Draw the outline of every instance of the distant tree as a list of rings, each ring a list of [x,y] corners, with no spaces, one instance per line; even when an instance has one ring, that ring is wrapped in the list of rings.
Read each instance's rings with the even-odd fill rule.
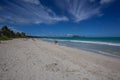
[[[17,38],[22,38],[26,37],[25,33],[21,32],[23,33],[17,32],[16,35]]]
[[[0,31],[0,38],[1,36],[1,29]]]
[[[26,35],[23,31],[21,34],[21,37],[26,37]]]
[[[21,32],[23,33],[18,32],[16,33],[12,30],[7,27],[8,26],[3,26],[0,31],[0,36],[2,36],[10,38],[22,38],[26,37],[25,33]]]
[[[10,32],[10,36],[13,38],[15,38],[15,32],[11,30]]]
[[[10,28],[9,30],[7,26],[3,26],[1,29],[2,36],[11,37],[10,30],[11,32]]]
[[[21,37],[21,36],[20,32],[17,32],[16,35],[17,38]]]

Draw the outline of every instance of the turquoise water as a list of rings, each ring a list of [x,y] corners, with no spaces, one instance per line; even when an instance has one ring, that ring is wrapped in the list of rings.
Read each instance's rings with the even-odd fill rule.
[[[92,51],[97,53],[112,56],[110,55],[115,56],[120,56],[120,37],[112,37],[108,38],[45,38],[44,40],[51,42],[54,42],[56,39],[60,45],[63,45],[76,48],[85,50]]]
[[[49,39],[53,39],[66,40],[75,40],[88,41],[94,41],[107,42],[120,43],[120,37],[115,37],[103,38],[69,38],[66,37],[62,38],[47,38]]]

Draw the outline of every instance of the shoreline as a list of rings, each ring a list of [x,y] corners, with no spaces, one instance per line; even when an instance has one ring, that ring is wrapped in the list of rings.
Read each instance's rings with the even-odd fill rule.
[[[83,49],[76,47],[70,46],[63,43],[60,43],[60,45],[58,41],[58,46],[59,45],[62,46],[64,46],[72,48],[81,50],[93,53],[103,55],[109,57],[120,59],[120,56],[118,55],[106,52],[95,50],[90,49],[92,50],[89,49]],[[37,39],[40,40],[50,43],[54,43],[54,41],[50,42],[51,41],[46,41],[41,39]]]
[[[120,59],[120,56],[118,55],[113,54],[105,52],[92,50],[84,49],[82,49],[78,48],[65,45],[62,46],[64,46],[73,48],[85,51],[90,52],[96,54],[98,54],[109,57]]]
[[[58,45],[44,41],[36,39],[12,39],[14,40],[4,41],[0,44],[0,80],[9,80],[7,79],[16,80],[76,80],[119,80],[120,78],[120,59],[109,57],[91,52],[77,49],[65,46]]]

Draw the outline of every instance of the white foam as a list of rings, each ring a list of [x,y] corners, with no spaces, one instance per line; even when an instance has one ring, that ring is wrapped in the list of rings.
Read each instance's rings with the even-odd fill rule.
[[[62,42],[66,41],[78,43],[83,43],[96,44],[107,45],[116,46],[120,46],[120,43],[116,43],[108,42],[104,42],[100,41],[102,42],[98,41],[88,41],[76,40],[68,40],[56,39],[47,39],[53,41],[53,40],[62,41]]]
[[[57,39],[55,40],[61,41],[65,41],[74,42],[83,43],[96,44],[107,45],[116,46],[120,46],[120,43],[105,42],[95,41],[88,41],[76,40],[65,40]],[[54,40],[53,38],[52,40]]]
[[[117,43],[105,42],[93,41],[86,41],[74,40],[70,40],[70,42],[79,42],[84,43],[97,44],[107,45],[116,46],[120,46],[120,43]]]

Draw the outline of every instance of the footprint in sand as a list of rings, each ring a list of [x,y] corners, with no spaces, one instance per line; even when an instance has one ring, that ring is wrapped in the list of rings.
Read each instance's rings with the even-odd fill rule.
[[[87,78],[83,78],[83,80],[90,80]]]
[[[48,64],[46,65],[46,69],[47,71],[51,71],[55,72],[60,71],[60,69],[57,63],[51,63],[53,64]]]
[[[7,64],[3,63],[4,64],[0,64],[0,69],[5,72],[8,71]]]

